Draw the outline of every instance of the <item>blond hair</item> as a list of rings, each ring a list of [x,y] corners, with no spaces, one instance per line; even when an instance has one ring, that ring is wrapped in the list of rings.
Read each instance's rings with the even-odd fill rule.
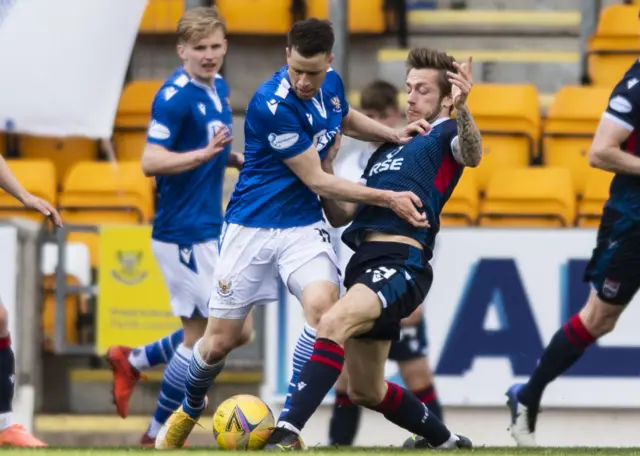
[[[212,7],[198,7],[190,9],[182,16],[178,23],[177,32],[179,44],[194,43],[212,34],[219,27],[226,36],[226,24],[221,16],[217,7]]]

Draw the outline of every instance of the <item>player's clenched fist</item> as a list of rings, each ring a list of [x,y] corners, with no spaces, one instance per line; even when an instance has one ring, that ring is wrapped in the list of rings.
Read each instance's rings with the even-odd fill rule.
[[[408,191],[402,192],[392,192],[389,207],[400,217],[411,224],[417,227],[428,227],[430,226],[424,213],[420,213],[417,208],[421,208],[423,205],[419,197],[412,192]]]

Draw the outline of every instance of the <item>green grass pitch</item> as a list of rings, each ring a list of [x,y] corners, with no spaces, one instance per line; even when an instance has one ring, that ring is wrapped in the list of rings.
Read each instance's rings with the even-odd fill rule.
[[[539,455],[552,456],[590,456],[594,455],[605,456],[640,456],[640,448],[544,448],[524,449],[512,447],[506,448],[478,448],[471,450],[459,450],[451,452],[436,452],[440,454],[469,454],[481,456],[535,456]],[[133,456],[142,455],[149,456],[154,449],[128,448],[87,448],[65,448],[17,449],[0,448],[0,456],[91,456],[96,455],[103,456],[112,455],[116,456],[121,455]],[[319,447],[308,450],[315,456],[350,456],[365,453],[363,452],[374,453],[378,456],[391,456],[432,453],[428,450],[402,450],[395,448],[370,447],[366,448],[354,448],[349,450]],[[185,456],[209,456],[214,452],[222,452],[213,448],[196,447],[198,448],[187,448],[177,451],[162,451],[162,455],[173,456],[181,454]]]

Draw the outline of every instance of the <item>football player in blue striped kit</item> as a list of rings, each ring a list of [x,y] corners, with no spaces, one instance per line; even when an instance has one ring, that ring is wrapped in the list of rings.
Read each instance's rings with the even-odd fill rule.
[[[430,227],[413,227],[385,208],[322,199],[329,223],[339,227],[353,221],[341,237],[355,252],[345,270],[344,284],[348,291],[319,321],[313,353],[299,375],[298,387],[292,396],[290,409],[267,442],[266,449],[272,451],[297,449],[303,446],[298,435],[331,388],[345,366],[349,379],[348,395],[353,402],[382,413],[389,421],[415,434],[404,445],[408,447],[450,449],[471,447],[470,440],[451,432],[415,395],[395,384],[385,381],[384,368],[392,341],[399,339],[401,319],[408,317],[424,300],[432,283],[431,259],[441,211],[458,181],[465,166],[475,167],[479,164],[482,152],[481,137],[465,101],[472,87],[471,60],[461,65],[447,54],[424,48],[411,50],[407,60],[408,120],[422,118],[430,122],[432,128],[427,134],[416,137],[406,145],[384,144],[372,155],[362,176],[362,183],[370,188],[413,192],[420,196]],[[325,172],[331,172],[335,146],[322,162]],[[456,120],[450,119],[451,109],[456,109]]]
[[[226,166],[242,167],[243,156],[230,151],[232,115],[229,99],[229,86],[218,73],[223,64],[227,49],[225,24],[216,8],[202,7],[188,10],[179,21],[177,51],[183,63],[165,82],[154,98],[145,149],[142,158],[142,168],[146,175],[156,177],[158,197],[157,213],[153,223],[152,248],[168,289],[173,313],[181,319],[183,328],[164,338],[134,350],[121,346],[111,347],[108,356],[114,375],[114,401],[120,417],[127,417],[129,400],[142,371],[155,365],[167,364],[155,413],[141,443],[144,447],[154,445],[157,433],[166,420],[180,404],[184,395],[184,381],[194,345],[203,333],[207,322],[209,293],[213,287],[213,275],[218,259],[218,241],[222,224],[222,188]],[[248,342],[251,334],[251,321],[248,319],[241,343]]]

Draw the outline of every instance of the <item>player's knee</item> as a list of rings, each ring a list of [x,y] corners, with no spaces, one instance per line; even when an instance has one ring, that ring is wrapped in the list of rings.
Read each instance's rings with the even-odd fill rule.
[[[343,346],[347,339],[346,335],[348,327],[348,320],[345,319],[345,315],[337,309],[332,309],[323,315],[322,316],[317,326],[317,338],[326,338],[331,340]]]
[[[317,328],[322,317],[325,314],[329,311],[338,298],[337,292],[335,293],[323,292],[325,293],[319,293],[312,295],[305,294],[304,299],[304,307],[305,319],[310,326]]]
[[[253,327],[248,327],[250,328],[245,327],[242,331],[238,340],[238,346],[242,346],[248,344],[252,340],[254,336],[254,332]]]
[[[624,308],[624,305],[610,304],[605,302],[594,293],[592,293],[587,303],[580,313],[580,320],[589,333],[595,338],[601,337],[613,331]]]
[[[368,382],[351,382],[348,386],[348,395],[352,403],[369,408],[374,408],[380,404],[383,401],[386,390],[386,385],[382,387],[367,381]]]
[[[225,358],[231,351],[239,345],[240,338],[239,336],[233,337],[232,336],[224,337],[216,335],[205,335],[198,343],[200,353],[204,361],[210,364]]]

